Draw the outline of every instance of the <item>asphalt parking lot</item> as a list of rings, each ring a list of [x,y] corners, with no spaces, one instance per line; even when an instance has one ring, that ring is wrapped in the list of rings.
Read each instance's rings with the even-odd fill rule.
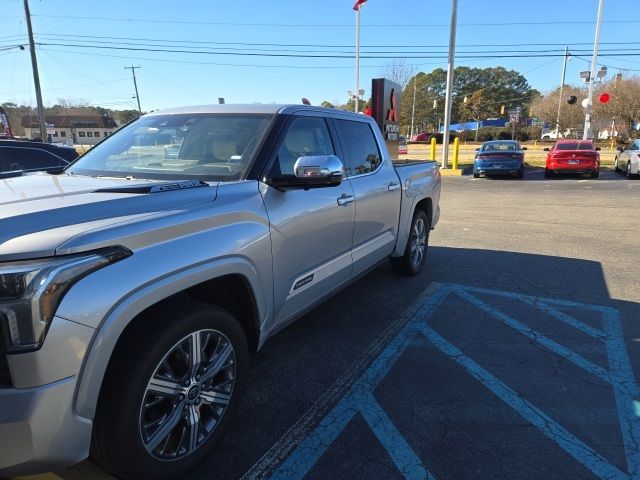
[[[599,180],[576,177],[545,180],[541,169],[530,169],[523,180],[472,178],[468,176],[443,178],[442,219],[431,235],[427,269],[415,278],[396,277],[386,263],[276,336],[254,357],[250,385],[232,431],[220,449],[193,475],[194,479],[400,478],[473,479],[517,478],[532,479],[640,478],[640,321],[640,274],[635,253],[638,247],[640,183],[603,169]],[[87,462],[56,475],[66,478],[104,478],[97,469]]]

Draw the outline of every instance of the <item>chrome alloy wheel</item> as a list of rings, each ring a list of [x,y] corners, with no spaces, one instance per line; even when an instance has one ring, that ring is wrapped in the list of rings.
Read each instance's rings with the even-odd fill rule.
[[[236,377],[236,358],[233,346],[228,338],[222,333],[216,330],[205,329],[194,332],[184,337],[172,347],[156,367],[146,388],[140,410],[140,435],[146,450],[153,456],[161,460],[173,460],[181,458],[193,452],[208,439],[221,420],[231,399]]]
[[[426,235],[427,235],[425,222],[423,218],[417,218],[411,231],[410,243],[411,261],[412,265],[419,266],[423,260],[426,248]]]

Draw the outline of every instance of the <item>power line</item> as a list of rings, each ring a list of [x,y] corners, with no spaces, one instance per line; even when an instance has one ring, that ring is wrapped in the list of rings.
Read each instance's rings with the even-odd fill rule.
[[[143,47],[151,47],[176,48],[176,45],[170,45],[171,41],[164,43],[142,43],[139,41],[124,42],[126,41],[112,41],[94,40],[94,44],[109,45],[114,45],[122,47],[130,46]],[[471,53],[476,55],[483,54],[514,53],[520,54],[527,53],[545,53],[560,52],[560,49],[537,49],[535,50],[488,50],[484,51],[480,50],[464,51],[458,53]],[[182,45],[179,47],[192,49],[196,48],[214,51],[247,52],[269,52],[273,53],[274,49],[254,48],[220,47],[194,46]],[[423,54],[437,54],[446,55],[447,51],[414,51],[410,52],[404,51],[380,51],[370,50],[364,53],[373,54],[380,54],[401,56]],[[319,54],[323,53],[346,54],[351,54],[352,50],[341,51],[339,50],[308,50],[286,49],[278,49],[277,52]],[[628,51],[640,51],[640,48],[617,48],[615,52]],[[571,51],[588,53],[591,49],[574,49]],[[65,38],[57,41],[70,41]],[[87,44],[83,47],[88,47],[92,45]],[[362,47],[365,48],[374,48],[372,47]]]
[[[199,25],[249,26],[250,27],[260,26],[279,27],[338,27],[353,28],[352,24],[299,24],[277,23],[259,23],[237,22],[214,22],[181,20],[143,19],[108,17],[75,16],[59,15],[47,15],[46,18],[56,18],[111,21],[149,23],[188,24]],[[525,22],[502,22],[480,23],[461,23],[457,27],[486,26],[500,26],[567,25],[594,24],[595,22],[588,20],[582,21],[578,20],[568,21],[547,21]],[[362,26],[369,27],[401,27],[405,28],[418,27],[449,27],[449,24],[368,24]],[[640,20],[619,19],[621,20],[607,20],[602,23],[638,23]]]
[[[54,38],[60,41],[70,41],[66,39],[122,40],[136,42],[143,41],[184,44],[209,45],[265,46],[288,47],[327,48],[353,48],[351,44],[342,45],[332,44],[294,44],[255,42],[235,42],[165,39],[133,37],[120,37],[88,35],[54,34],[40,33],[37,37]],[[574,46],[584,45],[587,46],[592,46],[592,42],[568,42],[565,41],[557,43],[517,43],[485,44],[461,44],[457,46],[458,48],[501,47],[520,47],[525,46],[530,47],[539,46],[558,47],[563,49],[565,45]],[[447,45],[395,45],[385,44],[383,45],[362,45],[362,48],[409,48],[413,49],[422,48],[447,48]],[[600,45],[640,45],[640,41],[631,41],[629,42],[601,42]]]
[[[89,45],[83,44],[48,42],[39,42],[38,46],[58,46],[85,49],[98,49],[163,53],[180,53],[204,55],[240,56],[259,57],[309,58],[324,59],[352,59],[353,55],[341,55],[301,53],[270,53],[236,52],[176,49],[121,46]],[[548,51],[509,51],[505,54],[498,51],[486,52],[466,52],[462,55],[458,55],[457,58],[464,59],[536,58],[553,57],[560,57],[564,55],[562,52],[552,53]],[[431,55],[402,54],[402,58],[411,59],[442,59],[447,57],[437,52],[427,52]],[[361,56],[368,59],[395,59],[397,55],[369,55]],[[608,56],[640,56],[640,52],[632,53],[616,53],[610,52]],[[640,49],[630,49],[635,52]]]

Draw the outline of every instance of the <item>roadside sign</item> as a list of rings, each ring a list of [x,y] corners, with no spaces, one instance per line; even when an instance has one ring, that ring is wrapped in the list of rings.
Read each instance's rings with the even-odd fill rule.
[[[53,124],[46,124],[46,134],[49,135],[53,135],[55,129],[55,125]]]
[[[513,123],[518,123],[519,121],[519,114],[515,113],[513,113],[509,115],[510,122]]]

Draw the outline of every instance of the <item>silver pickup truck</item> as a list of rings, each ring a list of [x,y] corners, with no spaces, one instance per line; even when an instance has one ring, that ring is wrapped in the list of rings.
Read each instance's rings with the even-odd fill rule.
[[[252,105],[246,106],[221,105],[176,109],[144,115],[95,147],[60,174],[31,173],[0,179],[0,476],[43,472],[79,462],[90,455],[110,473],[121,478],[181,478],[213,450],[229,426],[247,380],[250,352],[259,349],[270,336],[387,258],[398,272],[417,275],[424,263],[429,233],[439,219],[440,173],[435,162],[409,162],[394,167],[379,129],[371,118],[337,110],[303,106]]]

